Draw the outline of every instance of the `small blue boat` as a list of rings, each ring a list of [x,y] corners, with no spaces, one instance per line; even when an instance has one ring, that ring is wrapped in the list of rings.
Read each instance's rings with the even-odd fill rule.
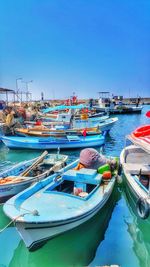
[[[26,245],[29,250],[35,250],[44,242],[53,237],[78,226],[87,221],[100,211],[109,200],[115,185],[117,172],[108,180],[103,180],[103,176],[96,171],[98,170],[84,168],[77,171],[78,170],[72,169],[78,164],[78,160],[58,171],[59,173],[52,175],[15,196],[4,204],[4,213],[14,221],[17,229]]]
[[[60,154],[50,154],[46,151],[39,157],[35,158],[18,163],[8,169],[1,172],[0,175],[0,203],[3,203],[11,197],[22,191],[28,187],[32,184],[45,178],[62,168],[66,163],[68,156]]]
[[[105,137],[101,134],[97,134],[99,135],[89,136],[85,136],[87,137],[82,136],[72,135],[68,135],[65,137],[58,138],[54,137],[41,138],[33,137],[26,137],[8,136],[4,136],[3,135],[2,140],[7,147],[12,148],[17,148],[36,149],[56,149],[59,147],[62,149],[66,148],[67,149],[77,148],[90,147],[100,146],[104,145],[105,139]]]

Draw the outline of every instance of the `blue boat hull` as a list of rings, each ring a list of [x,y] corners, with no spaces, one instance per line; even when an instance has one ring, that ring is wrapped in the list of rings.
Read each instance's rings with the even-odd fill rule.
[[[3,137],[2,140],[8,148],[15,148],[34,149],[56,149],[59,147],[62,149],[82,148],[87,147],[91,147],[100,146],[104,145],[105,140],[104,136],[100,135],[95,135],[97,136],[93,136],[81,137],[77,140],[73,140],[61,139],[43,138],[38,138],[18,137]]]

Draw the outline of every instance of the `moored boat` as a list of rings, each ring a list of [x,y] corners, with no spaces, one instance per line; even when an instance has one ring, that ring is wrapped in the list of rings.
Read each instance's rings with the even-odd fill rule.
[[[71,149],[76,148],[89,147],[100,146],[104,145],[105,139],[105,137],[101,134],[96,134],[98,135],[86,136],[68,135],[64,137],[46,137],[42,138],[34,137],[26,137],[8,136],[4,136],[3,135],[2,140],[7,147],[12,148],[17,148],[36,149],[56,149],[59,147],[64,149],[65,148]]]
[[[57,171],[64,166],[65,166],[68,156],[60,154],[50,154],[46,151],[39,157],[29,160],[24,161],[14,165],[14,166],[0,173],[0,202],[4,202],[5,201],[9,198],[30,186],[32,184],[45,178],[56,171]]]
[[[146,219],[150,221],[150,196],[150,142],[150,135],[146,136],[142,136],[136,137],[135,135],[136,131],[126,137],[134,144],[126,147],[122,150],[120,157],[120,161],[122,165],[124,174],[125,181],[127,186],[130,191],[130,193],[134,199],[137,211],[137,215],[143,219]]]
[[[101,132],[98,127],[84,128],[79,128],[64,130],[59,130],[46,128],[40,127],[34,127],[32,128],[19,128],[15,129],[15,133],[20,136],[31,136],[46,137],[53,136],[57,137],[61,137],[69,135],[76,135],[80,136],[85,134],[83,133],[86,133],[86,135],[91,135],[100,134]]]
[[[96,118],[92,118],[92,120],[87,120],[83,121],[79,120],[73,123],[74,128],[75,127],[79,127],[79,125],[81,125],[85,127],[99,127],[97,128],[101,130],[101,132],[106,132],[107,134],[118,120],[118,118],[116,117],[112,118],[107,118],[103,120],[100,121],[100,120]]]
[[[58,174],[55,174],[36,184],[23,192],[12,198],[4,205],[4,213],[13,220],[18,231],[29,250],[35,250],[43,242],[53,237],[76,227],[87,221],[100,211],[109,200],[115,185],[117,172],[113,173],[109,180],[103,180],[103,174],[98,173],[97,170],[84,168],[77,171],[78,170],[72,169],[78,164],[78,160],[63,168]]]
[[[16,129],[17,136],[18,135],[26,135],[27,131],[29,131],[31,135],[31,131],[33,130],[36,131],[40,130],[43,132],[51,132],[51,134],[54,133],[64,133],[69,134],[78,132],[78,133],[82,131],[86,128],[86,129],[88,132],[93,131],[97,131],[96,127],[97,128],[102,132],[107,132],[107,134],[118,120],[118,117],[110,118],[108,116],[104,116],[100,118],[102,119],[96,118],[88,118],[83,120],[79,119],[73,120],[71,124],[63,125],[57,125],[56,121],[53,125],[51,122],[42,122],[42,127],[34,127],[34,122],[29,122],[31,123],[27,125],[33,125],[33,127],[27,127],[28,130]]]

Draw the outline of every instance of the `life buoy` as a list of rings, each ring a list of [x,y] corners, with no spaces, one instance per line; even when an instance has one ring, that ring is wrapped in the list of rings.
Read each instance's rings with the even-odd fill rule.
[[[150,135],[150,125],[146,125],[141,127],[140,127],[136,129],[133,133],[134,136],[137,137],[142,137]]]
[[[147,199],[141,198],[139,198],[136,205],[137,211],[138,214],[140,218],[144,219],[148,218],[150,212],[149,205],[146,200]]]

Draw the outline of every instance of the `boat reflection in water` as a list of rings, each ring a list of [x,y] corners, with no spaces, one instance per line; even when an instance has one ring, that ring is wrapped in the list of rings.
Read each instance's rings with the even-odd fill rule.
[[[118,191],[116,186],[109,201],[103,208],[100,212],[87,222],[76,228],[52,239],[47,242],[43,247],[38,250],[34,252],[29,252],[21,240],[19,244],[15,251],[11,261],[8,267],[13,267],[17,266],[24,267],[37,266],[35,267],[60,266],[87,266],[92,260],[95,255],[96,250],[99,243],[103,240],[105,231],[107,228],[113,209],[118,197]]]
[[[3,207],[4,206],[0,205],[0,249],[0,267],[4,267],[9,266],[10,263],[16,249],[20,241],[20,238],[14,226],[13,228],[11,223],[11,225],[8,224],[10,223],[10,221],[5,215],[3,212]],[[8,225],[9,225],[9,227],[7,227]],[[6,227],[6,230],[5,228]]]
[[[133,241],[133,250],[135,253],[139,262],[139,266],[142,267],[149,267],[150,265],[150,237],[149,230],[150,224],[150,219],[146,220],[142,220],[137,214],[135,199],[133,196],[134,195],[130,193],[130,189],[126,186],[126,191],[125,189],[126,194],[123,195],[125,195],[126,203],[132,216],[128,219],[125,220],[125,222],[127,226],[127,230],[131,237]]]
[[[3,210],[3,206],[4,205],[0,204],[0,232],[8,223],[9,225],[10,219],[4,214]]]

